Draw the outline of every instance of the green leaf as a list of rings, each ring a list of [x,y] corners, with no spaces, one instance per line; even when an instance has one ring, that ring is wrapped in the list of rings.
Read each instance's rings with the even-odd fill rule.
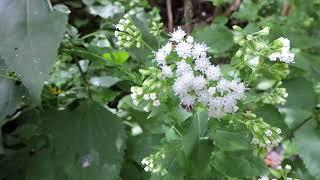
[[[127,52],[123,51],[117,51],[119,52],[115,52],[107,53],[103,54],[103,57],[108,60],[115,64],[121,65],[122,64],[128,60],[129,58],[129,54]]]
[[[32,98],[35,102],[40,103],[40,98],[43,85],[48,76],[57,57],[57,51],[65,29],[67,21],[67,15],[56,11],[51,11],[46,0],[1,0],[0,5],[0,21],[2,25],[0,28],[0,54],[3,58],[8,66],[19,75],[21,75],[21,79],[25,86],[27,87]]]
[[[233,45],[233,35],[231,31],[228,28],[223,25],[216,24],[212,24],[211,26],[203,28],[203,29],[196,30],[194,34],[193,34],[196,41],[203,42],[204,42],[210,47],[211,47],[213,52],[216,53],[222,53],[230,49]]]
[[[317,96],[313,89],[313,84],[309,81],[303,78],[297,78],[299,79],[294,79],[285,81],[283,85],[286,88],[288,95],[287,101],[285,105],[279,108],[280,112],[284,113],[285,115],[285,120],[287,124],[290,128],[292,128],[297,124],[298,124],[308,117],[312,112],[316,106],[317,102]]]
[[[244,150],[249,148],[250,147],[250,143],[249,139],[244,132],[233,132],[229,130],[231,129],[219,129],[215,131],[214,136],[215,144],[216,146],[224,151],[229,151]]]
[[[246,151],[244,152],[234,152],[230,153],[218,152],[215,155],[215,161],[214,159],[215,166],[218,170],[224,173],[229,176],[234,177],[244,177],[251,178],[254,176],[259,176],[265,174],[267,171],[267,169],[263,162],[263,160],[257,157],[252,156],[251,152],[250,151]]]
[[[112,86],[120,81],[121,81],[121,79],[116,77],[106,76],[102,76],[104,77],[91,77],[90,79],[90,83],[95,86],[108,88]]]
[[[124,139],[124,132],[123,125],[119,118],[109,111],[99,105],[90,103],[83,104],[73,112],[56,111],[46,112],[42,118],[44,119],[44,131],[50,136],[50,156],[52,156],[52,169],[59,168],[61,173],[66,175],[68,180],[85,180],[92,179],[97,180],[114,179],[118,179],[125,144]],[[41,176],[28,177],[33,180],[41,179]],[[37,170],[41,172],[41,168]]]
[[[198,145],[201,137],[203,137],[206,132],[208,128],[208,117],[207,112],[203,111],[198,111],[193,115],[192,119],[192,123],[187,134],[183,137],[182,144],[182,148],[184,152],[188,155],[192,152],[194,148]]]
[[[284,131],[288,129],[287,123],[286,125],[285,119],[278,110],[277,108],[271,105],[265,105],[263,106],[258,108],[255,112],[258,117],[262,117],[266,123],[267,122],[270,125],[274,127],[276,127],[282,129],[282,134],[286,133],[286,131]]]
[[[320,146],[320,134],[319,127],[318,129],[316,123],[311,120],[308,122],[295,132],[295,137],[293,140],[293,144],[294,142],[296,146],[299,153],[299,155],[303,160],[304,163],[309,171],[311,175],[315,176],[316,180],[320,178],[320,150],[319,152]]]

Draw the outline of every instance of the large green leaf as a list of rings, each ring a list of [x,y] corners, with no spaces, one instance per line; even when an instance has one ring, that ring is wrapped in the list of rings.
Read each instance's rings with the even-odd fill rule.
[[[215,167],[220,171],[231,177],[246,177],[250,178],[254,176],[259,176],[265,174],[267,171],[267,169],[263,162],[263,160],[257,157],[252,156],[252,155],[249,151],[245,151],[243,152],[234,152],[230,153],[218,152],[215,155]]]
[[[250,143],[249,138],[246,134],[245,132],[233,132],[229,129],[220,129],[216,130],[213,136],[214,137],[215,143],[216,146],[224,151],[232,151],[248,149],[250,147]]]
[[[44,0],[0,0],[0,21],[2,25],[0,27],[0,54],[3,58],[8,66],[20,76],[22,81],[28,89],[32,98],[38,103],[40,102],[40,97],[44,81],[46,80],[57,57],[57,51],[64,32],[67,21],[67,15],[56,11],[50,11],[48,1]]]
[[[208,128],[208,116],[206,112],[204,111],[199,111],[195,113],[192,118],[192,123],[187,134],[183,137],[182,146],[184,152],[188,155],[190,154],[199,143],[200,139],[206,132]]]
[[[295,133],[295,138],[293,139],[293,143],[295,143],[300,156],[303,160],[303,161],[310,173],[312,175],[316,177],[316,179],[320,179],[320,150],[319,152],[320,146],[320,132],[315,123],[311,120],[311,121],[307,123],[298,130]]]
[[[290,128],[294,128],[297,124],[301,123],[302,121],[310,116],[317,103],[317,96],[313,89],[313,84],[309,81],[303,78],[297,78],[299,79],[294,79],[285,81],[283,85],[287,90],[288,95],[287,102],[285,105],[279,108],[280,112],[281,112],[286,115],[285,116],[285,121]]]
[[[109,180],[118,179],[125,144],[124,139],[124,131],[122,123],[117,117],[106,109],[96,104],[87,103],[80,106],[79,108],[72,112],[55,111],[46,113],[43,118],[45,127],[44,128],[46,133],[49,134],[51,144],[49,153],[51,154],[45,156],[50,158],[45,159],[50,162],[53,170],[59,168],[60,174],[64,174],[70,180],[86,180],[90,179],[99,180]],[[28,177],[31,180],[42,180],[42,177],[40,173],[28,173],[32,175]],[[32,167],[37,165],[37,161],[35,161],[29,166]]]
[[[226,27],[224,25],[218,24],[212,24],[211,26],[203,28],[203,29],[196,30],[194,34],[195,39],[200,42],[204,42],[210,47],[211,47],[213,52],[216,53],[222,53],[230,49],[233,45],[233,35],[231,31]]]

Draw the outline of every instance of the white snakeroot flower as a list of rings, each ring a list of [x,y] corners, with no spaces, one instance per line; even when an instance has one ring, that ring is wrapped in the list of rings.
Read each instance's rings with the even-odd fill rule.
[[[193,37],[192,36],[188,36],[186,39],[187,42],[189,43],[193,43],[194,41]]]
[[[209,80],[218,80],[220,78],[221,74],[219,66],[216,66],[212,65],[208,67],[207,66],[206,72],[205,70],[206,75]]]
[[[280,57],[280,53],[278,52],[274,52],[276,53],[273,53],[270,55],[269,56],[270,61],[276,61],[278,57],[279,58]]]
[[[216,87],[210,87],[208,90],[209,93],[212,97],[216,92]]]
[[[208,48],[206,44],[202,43],[195,43],[193,47],[193,51],[192,51],[194,58],[199,58],[207,55],[206,54],[206,53],[209,48]]]
[[[274,41],[276,41],[280,42],[282,45],[281,52],[275,52],[273,53],[268,56],[271,62],[272,61],[276,61],[278,58],[281,62],[288,63],[294,63],[294,60],[295,54],[290,52],[290,40],[289,40],[286,38],[281,37]]]
[[[176,42],[178,43],[183,40],[183,39],[186,35],[186,31],[185,33],[181,28],[182,27],[178,27],[178,28],[173,31],[175,32],[170,33],[171,39],[170,37],[170,41]]]
[[[155,54],[155,58],[154,61],[157,62],[158,65],[162,65],[162,66],[166,64],[166,57],[171,53],[172,49],[172,45],[170,42],[168,43],[156,52],[153,54]]]
[[[145,100],[149,100],[150,98],[149,94],[144,94],[143,99]]]
[[[289,50],[290,48],[290,40],[286,38],[281,37],[276,40],[280,41],[283,45],[283,48],[281,49],[285,50]]]
[[[191,95],[185,95],[181,97],[181,104],[186,105],[184,106],[192,107],[194,104],[196,100],[196,97]]]
[[[157,97],[155,93],[150,93],[150,96],[149,96],[151,100],[156,100]]]
[[[182,41],[176,45],[176,49],[175,49],[179,57],[183,58],[184,59],[185,59],[192,56],[192,47],[193,47],[192,43],[187,42],[183,41]]]
[[[201,57],[195,60],[195,70],[196,70],[200,71],[204,73],[211,64],[208,57],[204,56],[201,56]]]
[[[285,167],[286,170],[291,170],[293,168],[291,166],[287,164]]]
[[[153,106],[157,106],[155,107],[160,106],[160,104],[161,104],[159,100],[157,100],[153,102]]]
[[[281,129],[279,128],[276,129],[277,134],[281,134]]]
[[[177,68],[176,72],[177,76],[183,76],[184,74],[188,74],[192,73],[193,74],[192,68],[190,64],[189,64],[184,60],[180,60],[182,61],[175,63],[177,64]]]
[[[148,112],[150,111],[150,108],[147,106],[146,105],[143,109],[143,111]]]
[[[207,83],[206,79],[202,76],[197,76],[196,78],[195,76],[193,83],[193,87],[194,89],[199,91],[200,90],[201,90],[205,87]]]
[[[136,89],[136,94],[140,96],[141,95],[143,94],[143,89],[139,87]]]
[[[173,77],[173,73],[172,69],[168,66],[163,66],[161,67],[162,71],[162,72],[164,76],[169,78]]]
[[[270,137],[272,135],[272,131],[270,130],[266,130],[265,133],[266,136]]]

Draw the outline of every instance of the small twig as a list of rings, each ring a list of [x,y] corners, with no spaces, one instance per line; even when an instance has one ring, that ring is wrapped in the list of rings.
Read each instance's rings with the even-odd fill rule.
[[[82,69],[80,64],[79,63],[78,61],[76,64],[80,72],[82,81],[83,81],[83,84],[86,88],[88,95],[89,98],[92,99],[92,95],[91,94],[89,82],[88,82],[86,77]]]
[[[171,32],[173,31],[173,20],[172,5],[172,1],[170,0],[166,0],[167,13],[168,21],[168,31]]]
[[[235,0],[233,4],[225,11],[224,15],[227,16],[228,16],[233,12],[239,9],[239,8],[241,4],[241,0]]]

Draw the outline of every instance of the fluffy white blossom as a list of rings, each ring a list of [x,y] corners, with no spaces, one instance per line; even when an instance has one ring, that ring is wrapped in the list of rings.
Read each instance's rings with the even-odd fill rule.
[[[179,27],[171,34],[170,42],[154,53],[155,57],[154,61],[156,62],[164,79],[168,77],[173,78],[173,82],[172,86],[174,94],[180,98],[181,104],[189,108],[199,103],[207,107],[208,109],[208,116],[216,118],[221,118],[228,113],[233,113],[238,110],[237,101],[244,98],[246,89],[245,84],[236,79],[232,80],[223,79],[220,68],[221,67],[213,65],[210,61],[210,57],[207,56],[207,52],[208,48],[206,44],[202,43],[195,43],[191,35],[186,37],[186,33]],[[160,106],[162,102],[157,97],[154,93],[149,93],[144,99],[152,103],[145,107],[144,111],[150,111],[151,106]],[[174,50],[177,53],[178,57],[173,64],[167,64],[166,59]],[[134,90],[135,95],[142,93],[136,87]]]
[[[161,68],[162,72],[165,77],[172,77],[173,76],[173,72],[171,68],[168,66],[162,66]]]
[[[176,72],[177,76],[181,76],[185,74],[191,74],[191,73],[193,74],[192,68],[190,64],[189,64],[184,60],[182,60],[176,63],[177,64],[177,68]]]
[[[209,60],[210,59],[205,56],[201,56],[201,57],[195,60],[195,70],[202,71],[200,72],[205,72],[210,65],[211,67],[211,64]]]
[[[178,27],[178,28],[173,31],[175,32],[170,33],[171,39],[170,37],[170,41],[176,42],[178,43],[186,36],[186,32],[185,32],[180,28],[182,27]]]
[[[155,58],[154,61],[157,62],[158,65],[166,65],[166,57],[171,53],[172,49],[172,44],[170,43],[168,43],[156,52],[153,54],[155,54]]]
[[[176,45],[176,51],[179,57],[183,58],[184,59],[185,59],[192,56],[192,50],[193,46],[192,43],[187,42],[183,41],[182,41]]]
[[[193,47],[193,49],[192,53],[194,57],[194,58],[198,58],[201,57],[206,56],[206,53],[209,48],[208,48],[206,44],[202,43],[195,43]]]
[[[209,80],[218,80],[220,78],[221,74],[219,66],[216,66],[212,65],[208,67],[207,66],[206,72],[205,70],[206,75]]]

